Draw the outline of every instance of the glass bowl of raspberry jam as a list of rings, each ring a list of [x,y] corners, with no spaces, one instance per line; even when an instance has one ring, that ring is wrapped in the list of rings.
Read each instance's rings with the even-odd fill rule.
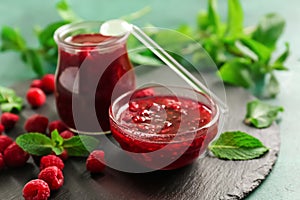
[[[189,88],[162,86],[150,86],[125,93],[116,99],[111,105],[109,111],[111,132],[121,148],[127,152],[134,160],[146,167],[157,170],[173,170],[187,165],[193,162],[200,156],[204,156],[208,145],[215,137],[218,132],[218,125],[220,113],[218,105],[207,95],[203,93]]]

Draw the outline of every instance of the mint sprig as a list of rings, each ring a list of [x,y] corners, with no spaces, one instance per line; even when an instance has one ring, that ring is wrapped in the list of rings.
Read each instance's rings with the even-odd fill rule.
[[[57,155],[60,155],[65,150],[67,151],[69,156],[86,156],[99,145],[99,141],[93,137],[89,136],[74,136],[68,139],[63,139],[59,134],[57,130],[53,130],[51,134],[51,138],[50,138],[43,134],[39,133],[26,133],[19,136],[16,140],[16,142],[22,149],[30,154],[40,156],[47,155],[53,152]]]
[[[220,137],[216,140],[209,146],[209,150],[217,157],[222,159],[233,160],[247,160],[257,158],[268,152],[269,149],[266,147],[264,145],[260,140],[244,132],[238,131],[234,131],[236,132],[228,132],[222,133]]]
[[[277,118],[278,113],[284,111],[284,108],[280,106],[275,106],[262,102],[258,100],[253,100],[255,101],[248,102],[247,105],[247,111],[244,122],[248,125],[252,125],[257,128],[266,128],[270,126]]]
[[[21,110],[23,106],[23,99],[20,97],[16,95],[15,91],[9,88],[4,87],[0,86],[0,107],[2,112],[17,112],[21,111]]]

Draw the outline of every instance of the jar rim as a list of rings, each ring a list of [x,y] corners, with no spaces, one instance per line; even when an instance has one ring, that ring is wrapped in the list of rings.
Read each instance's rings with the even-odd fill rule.
[[[106,40],[98,43],[81,44],[83,43],[81,43],[71,42],[67,40],[66,39],[70,37],[70,33],[87,28],[92,27],[97,28],[97,26],[100,31],[100,27],[104,23],[100,21],[83,21],[79,22],[75,22],[68,24],[63,25],[57,29],[54,33],[54,39],[58,46],[65,47],[63,48],[80,49],[86,47],[111,48],[115,46],[117,46],[125,42],[130,34],[130,32],[127,33],[121,36],[107,36],[110,38]],[[96,34],[101,32],[91,32],[91,34]],[[71,35],[72,36],[79,35],[77,34],[73,34],[75,35]]]

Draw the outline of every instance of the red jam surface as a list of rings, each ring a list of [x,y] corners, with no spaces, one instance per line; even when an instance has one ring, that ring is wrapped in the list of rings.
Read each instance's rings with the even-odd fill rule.
[[[171,164],[161,169],[166,170],[175,169],[186,165],[195,160],[198,156],[204,152],[208,144],[215,136],[217,132],[217,123],[213,124],[209,127],[200,129],[212,120],[213,116],[212,110],[207,106],[199,102],[186,98],[179,98],[175,96],[151,96],[130,101],[126,108],[120,108],[121,112],[117,114],[116,119],[117,123],[111,120],[111,130],[115,138],[123,149],[132,152],[141,154],[135,154],[134,159],[148,167],[157,169],[164,159],[170,159]],[[150,155],[145,153],[156,151],[161,150],[158,154]]]
[[[59,47],[59,62],[56,77],[56,106],[60,117],[69,128],[84,132],[98,132],[100,125],[103,131],[109,130],[109,122],[108,109],[113,99],[126,92],[135,88],[135,77],[133,73],[126,73],[133,68],[129,60],[125,42],[111,47],[108,49],[102,49],[95,44],[109,41],[112,37],[104,36],[100,34],[80,34],[67,39],[67,43],[81,44],[85,45],[80,47],[76,46],[76,49]],[[72,101],[72,94],[77,103],[75,104],[76,113],[80,113],[79,118],[84,127],[76,128],[73,116]],[[90,114],[95,112],[99,123],[96,126],[89,118]],[[113,90],[118,82],[118,88],[112,97]],[[79,77],[76,82],[76,76]],[[94,107],[90,105],[95,105]]]

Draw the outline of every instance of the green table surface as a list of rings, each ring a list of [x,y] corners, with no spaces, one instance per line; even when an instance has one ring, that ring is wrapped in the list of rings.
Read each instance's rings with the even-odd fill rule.
[[[279,49],[283,49],[285,41],[289,41],[291,46],[291,54],[287,62],[289,71],[278,74],[281,86],[281,92],[277,98],[269,102],[284,106],[285,110],[280,123],[281,135],[281,148],[278,160],[271,173],[267,178],[247,199],[277,200],[284,199],[300,199],[300,158],[299,154],[300,150],[300,127],[297,121],[300,117],[299,105],[300,99],[299,91],[300,77],[300,39],[299,35],[300,25],[299,21],[300,17],[300,0],[254,0],[248,1],[242,0],[242,4],[245,12],[245,25],[250,25],[255,24],[262,15],[271,12],[276,12],[282,15],[287,21],[285,32],[278,44]],[[142,26],[150,22],[155,26],[174,29],[180,24],[187,23],[193,25],[195,21],[198,11],[206,8],[206,1],[202,0],[190,0],[186,1],[178,0],[132,0],[128,1],[120,0],[86,0],[82,1],[78,0],[68,0],[76,12],[85,19],[96,20],[104,20],[113,18],[117,18],[140,9],[146,6],[151,6],[152,10],[149,14],[133,22],[136,24]],[[0,26],[7,25],[19,28],[26,37],[28,44],[35,46],[37,42],[32,29],[35,25],[43,26],[48,23],[60,19],[54,8],[56,1],[50,0],[1,0],[0,7]],[[0,84],[8,86],[16,82],[33,78],[34,74],[22,63],[16,54],[12,52],[0,53]],[[223,0],[219,2],[219,10],[225,15],[227,7],[227,2]]]

